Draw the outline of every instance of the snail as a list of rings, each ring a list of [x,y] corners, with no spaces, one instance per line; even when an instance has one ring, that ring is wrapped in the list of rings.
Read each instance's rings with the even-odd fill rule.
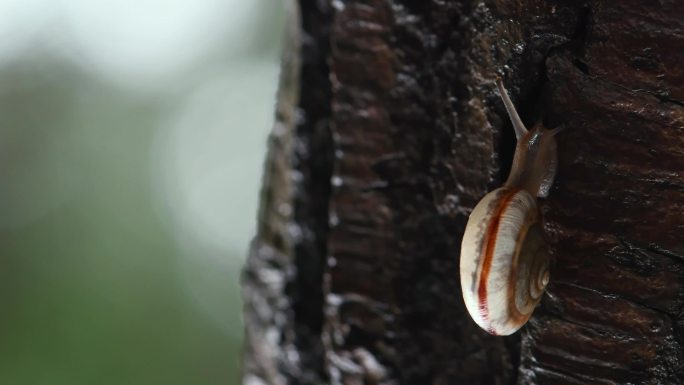
[[[530,131],[525,127],[506,91],[500,78],[497,78],[497,86],[514,129],[517,141],[511,172],[503,186],[485,195],[474,208],[467,223],[461,246],[460,273],[463,297],[469,314],[480,327],[494,335],[510,335],[522,327],[528,320],[540,300],[549,281],[549,253],[543,230],[541,213],[536,198],[547,196],[554,179],[557,165],[556,134],[561,131],[561,127],[551,130],[547,129],[539,122]]]

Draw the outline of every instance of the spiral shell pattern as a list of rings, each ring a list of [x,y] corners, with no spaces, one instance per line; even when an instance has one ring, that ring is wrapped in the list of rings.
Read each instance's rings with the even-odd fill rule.
[[[480,327],[494,335],[509,335],[521,328],[527,321],[541,298],[549,279],[549,256],[541,225],[541,214],[534,197],[525,190],[508,187],[502,187],[487,194],[474,209],[467,224],[461,247],[460,270],[463,298],[471,316]]]

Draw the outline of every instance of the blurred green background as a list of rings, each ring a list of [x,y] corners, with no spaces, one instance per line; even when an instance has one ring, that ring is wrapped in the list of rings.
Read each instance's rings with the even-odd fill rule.
[[[266,139],[272,121],[283,16],[282,3],[272,0],[0,0],[0,385],[76,385],[237,384],[242,335],[239,273],[253,233]]]

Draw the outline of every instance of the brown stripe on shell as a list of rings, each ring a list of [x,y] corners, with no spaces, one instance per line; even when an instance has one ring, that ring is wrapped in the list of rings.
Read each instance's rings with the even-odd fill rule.
[[[482,266],[478,288],[478,299],[480,315],[485,322],[489,324],[489,312],[487,300],[487,281],[490,271],[493,259],[493,254],[495,249],[498,231],[501,220],[501,215],[508,206],[513,198],[520,189],[506,189],[500,201],[499,205],[494,213],[491,217],[491,220],[487,227],[485,235],[485,247],[482,253]],[[487,331],[491,334],[496,335],[496,331],[490,326]]]

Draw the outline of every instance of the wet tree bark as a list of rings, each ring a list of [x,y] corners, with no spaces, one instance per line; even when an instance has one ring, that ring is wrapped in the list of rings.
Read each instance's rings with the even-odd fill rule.
[[[609,1],[301,0],[290,5],[290,30],[285,51],[277,115],[266,166],[258,229],[243,277],[247,342],[244,361],[244,384],[684,384],[684,65],[684,1]],[[549,128],[562,124],[567,128],[559,137],[559,175],[549,197],[542,204],[553,253],[550,287],[532,319],[518,334],[508,337],[490,337],[469,319],[461,298],[458,274],[460,240],[470,210],[485,193],[500,185],[509,171],[515,138],[494,85],[495,74],[501,74],[526,124],[542,119]]]

